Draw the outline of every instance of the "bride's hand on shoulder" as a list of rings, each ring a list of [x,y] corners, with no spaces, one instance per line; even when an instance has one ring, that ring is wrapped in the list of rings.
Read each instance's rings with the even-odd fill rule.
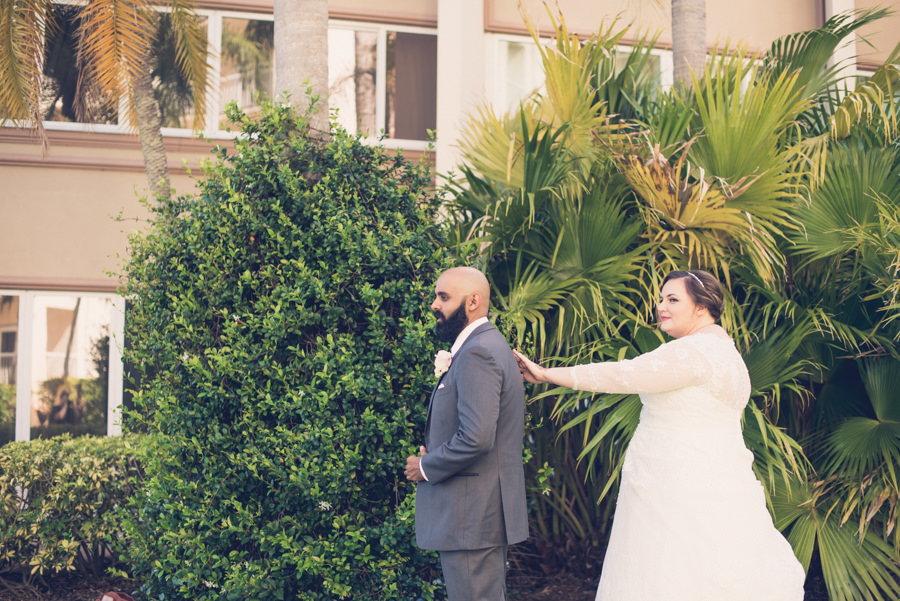
[[[513,353],[518,365],[524,381],[531,383],[542,383],[547,381],[544,373],[546,370],[518,352],[517,350],[513,349]]]

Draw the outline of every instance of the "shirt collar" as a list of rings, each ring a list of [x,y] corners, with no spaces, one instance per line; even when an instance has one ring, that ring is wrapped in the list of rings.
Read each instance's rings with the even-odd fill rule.
[[[474,330],[479,326],[489,321],[487,317],[481,317],[466,326],[458,336],[450,350],[451,355],[455,355],[459,349]]]

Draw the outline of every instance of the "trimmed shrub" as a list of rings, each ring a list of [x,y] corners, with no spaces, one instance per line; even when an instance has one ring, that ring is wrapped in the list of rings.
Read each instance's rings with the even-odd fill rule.
[[[73,439],[66,435],[52,439],[10,443],[0,447],[0,579],[14,575],[13,582],[30,583],[33,576],[76,570],[97,575],[113,564],[123,547],[122,522],[128,500],[134,496],[139,483],[140,471],[132,450],[138,441],[134,435],[122,437],[84,437]]]
[[[152,205],[153,226],[131,241],[131,258],[125,267],[130,361],[141,384],[135,392],[129,427],[148,431],[153,447],[146,457],[146,489],[140,500],[140,518],[131,525],[136,575],[145,581],[144,592],[155,599],[431,599],[435,590],[430,558],[414,547],[413,489],[402,476],[405,457],[419,445],[428,393],[433,383],[430,301],[437,272],[445,266],[442,231],[435,224],[436,204],[427,170],[340,131],[325,139],[310,135],[307,119],[286,106],[267,105],[256,122],[231,107],[230,116],[243,131],[232,150],[217,149],[217,161],[206,165],[198,194]]]

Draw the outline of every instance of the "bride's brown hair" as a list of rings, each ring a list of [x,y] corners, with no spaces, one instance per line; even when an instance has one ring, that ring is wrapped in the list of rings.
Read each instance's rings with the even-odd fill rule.
[[[685,288],[694,303],[701,306],[706,307],[713,319],[717,321],[724,310],[724,296],[721,285],[717,279],[708,272],[699,270],[683,271],[672,271],[666,276],[662,284],[664,286],[666,282],[676,279],[685,279]]]

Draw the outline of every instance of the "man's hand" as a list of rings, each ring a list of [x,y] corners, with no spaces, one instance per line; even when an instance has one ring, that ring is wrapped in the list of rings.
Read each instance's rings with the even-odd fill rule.
[[[420,446],[419,452],[419,456],[411,456],[407,458],[405,473],[407,479],[412,482],[420,482],[425,480],[425,479],[420,468],[420,458],[426,454],[426,450],[424,446]]]

